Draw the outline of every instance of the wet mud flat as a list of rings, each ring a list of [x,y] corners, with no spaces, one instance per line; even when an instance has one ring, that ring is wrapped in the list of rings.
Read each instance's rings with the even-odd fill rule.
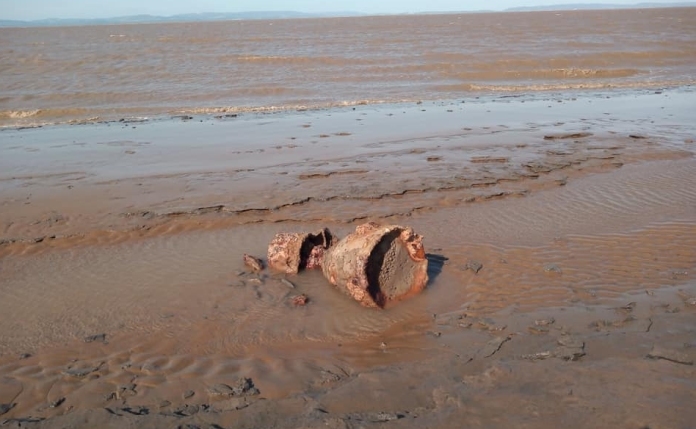
[[[688,90],[581,97],[512,98],[357,108],[229,118],[194,118],[2,131],[0,283],[0,426],[5,427],[457,427],[687,427],[695,420],[696,298],[696,167],[693,155],[696,130],[685,110],[694,98]],[[270,239],[280,231],[311,231],[324,226],[343,237],[364,221],[410,225],[424,237],[430,282],[421,294],[384,310],[362,308],[313,271],[290,276],[268,270],[253,272],[244,266],[242,254],[264,255]],[[294,306],[291,299],[300,294],[309,297],[305,306]]]

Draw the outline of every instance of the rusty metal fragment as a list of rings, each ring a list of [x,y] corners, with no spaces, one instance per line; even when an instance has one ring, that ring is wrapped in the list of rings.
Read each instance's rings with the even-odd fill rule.
[[[411,228],[396,225],[382,226],[375,223],[368,223],[357,226],[354,233],[339,241],[325,228],[315,233],[280,233],[275,235],[268,248],[268,266],[288,274],[294,274],[305,269],[321,268],[325,277],[334,285],[365,306],[383,308],[390,303],[397,301],[418,293],[424,289],[428,281],[428,262],[422,242],[422,237],[414,232]],[[307,302],[304,295],[293,296],[293,305],[303,305]]]
[[[418,293],[424,289],[428,280],[427,269],[428,263],[422,242],[422,237],[414,232],[411,228],[393,225],[389,226],[381,226],[375,223],[367,223],[357,227],[355,233],[349,235],[332,247],[325,250],[322,265],[323,274],[330,282],[365,306],[383,308],[388,304]]]
[[[263,269],[263,263],[260,259],[250,255],[244,253],[243,257],[244,263],[254,271],[262,271]]]
[[[291,301],[294,306],[304,306],[308,303],[309,299],[307,295],[303,294],[299,295],[297,295],[291,298]]]
[[[315,233],[279,233],[275,235],[268,248],[268,263],[271,268],[290,274],[294,274],[304,269],[311,269],[320,268],[324,257],[324,252],[335,243],[335,238],[327,228],[325,228]]]

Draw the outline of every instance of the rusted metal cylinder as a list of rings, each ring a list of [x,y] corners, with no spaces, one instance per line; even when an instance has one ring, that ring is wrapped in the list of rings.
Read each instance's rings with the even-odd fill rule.
[[[426,286],[428,279],[427,269],[428,263],[420,235],[415,234],[411,228],[399,226],[380,226],[374,223],[367,223],[357,227],[355,233],[349,235],[325,252],[322,267],[324,275],[330,282],[365,306],[383,308],[391,302],[397,301],[421,292]]]
[[[279,233],[275,235],[268,248],[268,265],[272,268],[290,274],[294,274],[304,269],[309,269],[320,268],[324,257],[324,252],[335,243],[335,238],[327,228],[325,228],[315,233]]]

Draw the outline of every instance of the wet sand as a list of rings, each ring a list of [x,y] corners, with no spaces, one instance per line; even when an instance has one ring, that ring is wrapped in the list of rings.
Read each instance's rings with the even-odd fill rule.
[[[0,395],[2,427],[486,427],[688,427],[694,423],[696,338],[696,127],[688,113],[696,100],[691,88],[666,91],[520,96],[221,117],[197,116],[0,131]],[[331,287],[317,271],[286,277],[267,271],[259,275],[245,271],[242,253],[262,255],[276,231],[313,231],[325,225],[342,237],[364,221],[410,225],[424,235],[431,281],[422,294],[385,310],[364,309]],[[296,309],[289,298],[302,292],[310,298],[308,305]]]

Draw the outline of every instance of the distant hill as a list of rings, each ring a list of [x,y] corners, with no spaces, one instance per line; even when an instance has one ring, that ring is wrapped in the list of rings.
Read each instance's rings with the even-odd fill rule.
[[[248,12],[226,13],[210,13],[182,14],[170,16],[137,15],[97,19],[46,19],[31,21],[7,20],[0,20],[0,27],[27,27],[60,26],[101,25],[152,23],[183,22],[217,21],[240,20],[279,19],[304,18],[335,17],[344,16],[359,16],[361,13],[349,11],[319,14],[290,11],[252,11]]]
[[[364,16],[364,13],[349,11],[317,14],[292,11],[251,11],[249,12],[225,13],[210,13],[182,14],[170,16],[137,15],[97,19],[46,19],[31,21],[7,20],[0,20],[0,27],[37,27],[60,26],[105,25],[152,23],[216,21],[237,20],[283,19],[358,16]],[[518,7],[506,9],[505,12],[538,11],[589,9],[621,9],[644,8],[681,7],[696,7],[696,2],[680,2],[678,3],[639,3],[630,5],[616,4],[589,4],[585,3],[541,6]],[[455,13],[494,12],[492,11],[459,11]],[[427,13],[448,13],[446,12],[423,12]]]
[[[566,10],[621,9],[650,8],[694,7],[696,7],[696,2],[680,2],[676,3],[648,3],[624,4],[590,4],[586,3],[572,4],[564,4],[540,6],[530,6],[509,8],[505,10],[510,12],[531,11],[543,11]]]

